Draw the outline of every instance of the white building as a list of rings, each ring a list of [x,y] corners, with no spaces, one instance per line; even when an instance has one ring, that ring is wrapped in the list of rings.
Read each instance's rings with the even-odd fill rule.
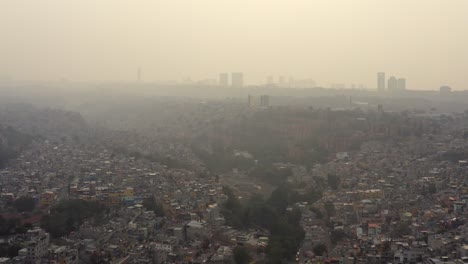
[[[50,235],[43,230],[43,229],[38,228],[28,231],[27,235],[30,240],[27,244],[27,247],[21,250],[23,255],[24,253],[29,263],[41,263],[41,259],[48,254],[48,250],[50,239]]]

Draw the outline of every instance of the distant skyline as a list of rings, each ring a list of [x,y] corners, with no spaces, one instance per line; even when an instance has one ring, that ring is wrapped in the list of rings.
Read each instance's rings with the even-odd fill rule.
[[[331,0],[162,0],[153,1],[113,0],[6,0],[0,2],[0,31],[2,42],[0,50],[0,77],[5,76],[18,80],[50,80],[67,79],[77,81],[133,81],[138,79],[136,69],[141,68],[141,81],[180,80],[189,75],[193,80],[216,79],[221,72],[244,72],[244,84],[264,84],[267,76],[284,76],[286,81],[289,75],[299,79],[314,79],[321,87],[330,84],[364,85],[371,89],[376,89],[376,72],[385,72],[408,79],[408,89],[437,89],[445,84],[456,90],[468,89],[468,0],[357,0],[353,1]]]

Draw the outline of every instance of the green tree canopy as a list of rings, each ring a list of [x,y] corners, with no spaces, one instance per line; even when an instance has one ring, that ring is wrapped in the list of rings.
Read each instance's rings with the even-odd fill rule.
[[[334,174],[328,174],[327,179],[328,185],[331,189],[336,190],[337,190],[339,186],[341,181],[340,177]]]
[[[33,211],[36,205],[34,199],[30,197],[20,197],[14,201],[14,206],[18,212],[29,212]]]
[[[98,220],[102,219],[107,209],[105,206],[97,202],[75,199],[70,200],[64,200],[50,209],[50,214],[43,217],[41,221],[41,226],[55,238],[67,235],[68,234],[73,231],[78,230],[85,220],[91,219]]]
[[[152,196],[144,199],[142,204],[146,210],[152,211],[154,212],[156,216],[163,217],[165,214],[164,209],[161,203],[157,202],[155,197],[153,196]]]
[[[316,256],[324,256],[324,255],[327,251],[327,247],[323,244],[318,244],[314,246],[313,251]]]
[[[287,208],[291,205],[296,202],[299,197],[296,193],[287,186],[279,186],[271,195],[269,199],[265,200],[261,197],[257,196],[252,197],[248,202],[242,203],[237,199],[230,188],[225,187],[225,193],[228,197],[228,201],[224,204],[222,212],[226,220],[227,224],[241,229],[256,228],[264,228],[269,230],[271,235],[269,244],[266,250],[269,263],[279,263],[283,260],[292,260],[294,257],[304,238],[304,232],[300,224],[301,216],[301,211],[296,208]]]
[[[251,257],[249,254],[248,250],[244,247],[243,247],[238,246],[234,248],[233,254],[234,260],[236,264],[248,264],[251,259]]]

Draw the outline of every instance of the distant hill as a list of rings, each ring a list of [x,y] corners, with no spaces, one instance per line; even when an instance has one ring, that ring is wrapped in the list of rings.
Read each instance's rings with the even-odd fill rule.
[[[58,139],[62,137],[66,137],[81,136],[87,133],[88,129],[88,125],[79,113],[58,109],[44,108],[40,108],[27,104],[18,104],[6,104],[0,106],[0,123],[4,126],[10,126],[18,131],[35,136],[40,136],[49,139]]]
[[[33,138],[32,136],[18,131],[10,127],[4,127],[0,125],[0,168],[3,168],[9,159],[16,158],[18,154],[32,142]]]
[[[90,129],[87,124],[79,113],[67,111],[59,109],[41,108],[29,104],[15,103],[7,103],[0,105],[0,168],[4,167],[6,163],[9,159],[16,158],[20,152],[26,148],[35,139],[62,140],[65,138],[84,139]]]

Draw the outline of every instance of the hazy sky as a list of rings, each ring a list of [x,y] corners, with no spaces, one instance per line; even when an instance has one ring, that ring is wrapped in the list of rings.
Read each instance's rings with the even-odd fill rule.
[[[216,78],[219,72],[244,71],[247,83],[264,82],[267,75],[281,75],[315,79],[319,84],[336,83],[361,83],[375,88],[376,71],[407,78],[408,88],[435,89],[446,83],[457,89],[468,89],[468,0],[0,0],[0,76],[7,75],[16,79],[54,79],[65,78],[73,80],[135,80],[138,66],[142,67],[144,81],[179,79],[189,76],[193,79]]]

